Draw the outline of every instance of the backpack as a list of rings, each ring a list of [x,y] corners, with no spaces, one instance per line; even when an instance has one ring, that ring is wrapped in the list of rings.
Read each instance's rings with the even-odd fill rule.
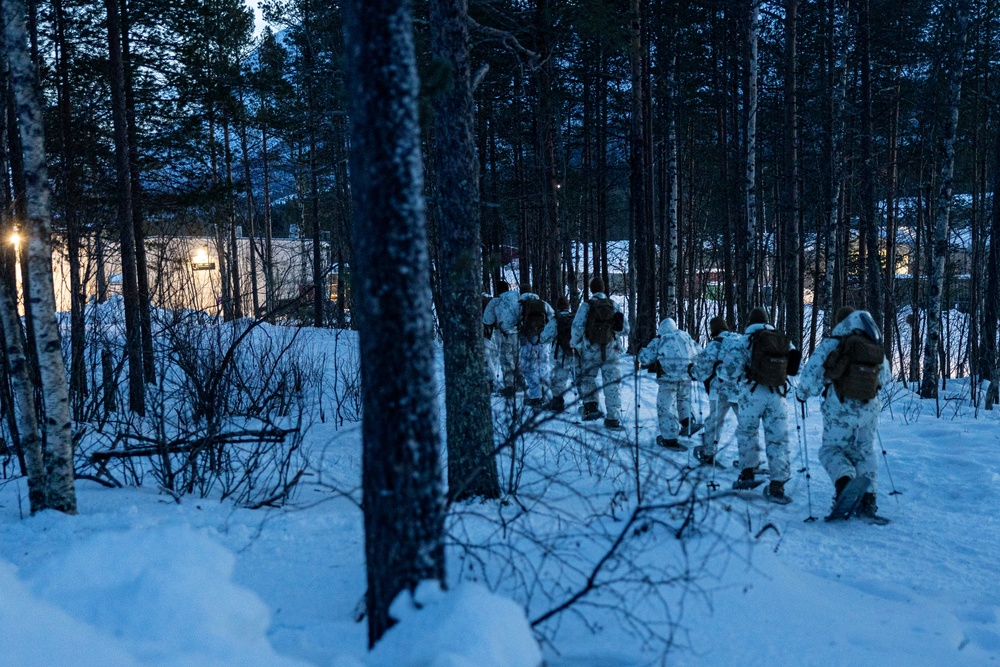
[[[876,397],[879,387],[879,373],[885,359],[883,347],[862,333],[854,333],[840,339],[838,345],[824,360],[824,377],[832,381],[835,390],[840,399],[849,398],[866,401]]]
[[[560,350],[566,358],[572,356],[571,340],[572,334],[572,322],[574,316],[570,313],[560,313],[556,315],[556,346],[555,348],[557,355]]]
[[[684,343],[681,331],[673,331],[661,337],[658,349],[657,359],[664,375],[670,380],[680,380],[686,375],[691,362],[689,349]]]
[[[754,383],[774,389],[784,387],[788,378],[789,352],[791,348],[787,337],[782,332],[772,329],[761,329],[750,335],[750,362],[747,368],[747,376]]]
[[[590,300],[585,327],[585,336],[590,343],[600,346],[603,352],[606,345],[614,340],[616,333],[616,312],[612,300],[607,297]]]
[[[533,342],[537,342],[548,320],[545,304],[541,299],[536,298],[522,300],[521,306],[520,333]]]

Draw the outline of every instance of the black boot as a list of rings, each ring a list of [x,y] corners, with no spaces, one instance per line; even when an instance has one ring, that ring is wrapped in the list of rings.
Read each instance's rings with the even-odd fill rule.
[[[679,443],[677,439],[666,439],[661,436],[657,436],[656,440],[656,444],[668,450],[682,452],[687,451],[687,447],[684,445]]]
[[[755,479],[755,468],[744,468],[741,472],[737,481],[733,485],[733,489],[740,490],[752,489],[763,482]]]
[[[837,498],[839,498],[844,489],[851,482],[851,477],[847,476],[842,476],[835,481],[835,502]]]
[[[599,419],[603,417],[603,413],[599,410],[598,403],[594,401],[584,403],[584,413],[582,417],[584,421],[591,421]]]
[[[564,396],[560,395],[552,398],[551,400],[545,407],[546,410],[554,412],[562,412],[565,408]]]
[[[890,520],[877,514],[878,511],[876,497],[874,493],[868,492],[863,495],[856,511],[856,516],[867,523],[878,525],[885,525],[891,522]]]
[[[784,491],[784,482],[782,481],[771,480],[769,485],[765,490],[764,495],[767,500],[779,504],[787,504],[791,502],[791,498],[786,495]]]
[[[684,418],[679,420],[680,430],[680,436],[686,436],[690,435],[689,430],[690,418]]]
[[[606,418],[604,421],[604,425],[606,429],[613,430],[624,430],[624,427],[622,427],[618,419],[614,419]]]

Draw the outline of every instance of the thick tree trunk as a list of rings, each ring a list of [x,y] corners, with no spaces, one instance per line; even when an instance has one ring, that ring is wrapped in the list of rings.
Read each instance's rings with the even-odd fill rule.
[[[850,0],[830,0],[828,21],[831,46],[828,65],[832,75],[831,99],[829,105],[829,138],[827,148],[828,181],[827,186],[827,225],[823,303],[824,309],[823,323],[824,335],[830,335],[833,325],[833,318],[839,305],[839,291],[835,289],[840,261],[847,255],[838,256],[840,222],[841,190],[843,175],[841,147],[844,124],[844,111],[846,91],[846,53],[849,40],[848,20]]]
[[[151,302],[148,267],[145,243],[145,233],[142,208],[142,192],[138,154],[138,133],[136,122],[133,77],[130,48],[129,0],[120,0],[121,18],[121,40],[126,118],[128,129],[128,138],[131,215],[134,231],[136,266],[136,282],[138,302],[140,336],[142,343],[142,358],[145,383],[155,383],[156,379],[151,318]]]
[[[31,292],[27,295],[33,306],[31,316],[35,323],[35,342],[41,375],[45,413],[45,503],[47,507],[68,513],[76,513],[73,459],[73,443],[68,389],[55,310],[55,299],[52,273],[51,218],[41,99],[37,85],[37,76],[28,48],[23,1],[19,0],[3,0],[3,13],[8,58],[16,101],[25,168],[27,202],[28,272],[31,277]]]
[[[435,150],[438,180],[437,190],[440,244],[440,274],[443,309],[440,316],[444,337],[445,391],[449,497],[454,501],[472,497],[497,498],[501,492],[494,452],[490,388],[482,369],[486,367],[481,315],[480,286],[480,199],[473,124],[473,101],[470,86],[469,38],[467,24],[467,0],[430,0],[430,18],[433,55],[439,67],[446,68],[451,75],[444,78],[449,84],[437,93],[434,99],[435,121]]]
[[[254,318],[260,317],[260,307],[258,291],[257,258],[257,241],[255,225],[255,217],[252,176],[250,166],[248,147],[247,125],[244,117],[240,122],[239,134],[244,171],[247,225],[248,225],[250,285],[252,314]]]
[[[785,332],[798,349],[802,349],[802,292],[799,288],[800,273],[799,264],[801,250],[799,220],[800,216],[799,205],[797,70],[798,66],[797,53],[798,0],[785,0],[785,13],[784,143],[783,202],[783,237],[781,270],[784,280],[783,290],[784,294]]]
[[[121,30],[118,0],[106,0],[107,20],[110,60],[112,107],[116,161],[118,218],[121,244],[122,288],[125,314],[126,334],[126,351],[128,362],[129,408],[138,415],[145,415],[144,375],[137,273],[135,228],[132,213],[128,134],[125,99],[125,85],[121,43]]]
[[[746,40],[747,82],[745,120],[745,144],[744,148],[745,166],[745,178],[744,182],[746,237],[751,245],[758,239],[757,228],[756,138],[758,99],[758,43],[760,0],[750,0],[748,27]],[[743,267],[742,281],[744,317],[748,309],[758,305],[758,268],[755,264],[753,250],[746,252],[746,261]]]
[[[933,268],[929,283],[927,332],[925,340],[923,371],[920,394],[924,398],[933,398],[938,396],[939,365],[938,352],[941,342],[941,321],[942,299],[949,245],[949,223],[952,197],[956,141],[957,135],[965,50],[970,14],[969,0],[961,0],[951,9],[954,13],[950,49],[947,62],[947,86],[945,132],[943,137],[938,198],[935,217]]]
[[[412,30],[412,5],[410,1],[354,0],[343,4],[349,113],[352,123],[351,166],[354,219],[354,300],[360,333],[363,406],[363,499],[368,580],[367,605],[370,644],[376,643],[390,625],[389,606],[397,594],[427,579],[444,581],[443,509],[438,451],[440,440],[434,369],[433,327],[418,114],[418,84]]]
[[[648,204],[652,193],[648,190],[647,169],[650,161],[647,155],[646,89],[645,74],[646,47],[644,37],[643,3],[639,0],[630,0],[630,56],[632,100],[630,130],[630,188],[632,217],[635,233],[633,239],[634,253],[630,253],[630,259],[634,259],[635,291],[635,324],[630,337],[632,350],[636,351],[654,337],[656,329],[656,280],[653,227]]]

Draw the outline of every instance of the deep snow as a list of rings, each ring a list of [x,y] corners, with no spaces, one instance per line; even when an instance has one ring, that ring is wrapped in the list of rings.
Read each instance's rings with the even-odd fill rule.
[[[520,498],[503,506],[474,504],[457,508],[450,525],[456,535],[502,542],[498,518],[506,518],[511,541],[528,534],[550,536],[561,559],[540,564],[529,541],[522,560],[487,556],[480,562],[453,546],[448,565],[453,591],[420,590],[421,610],[400,599],[401,622],[374,653],[367,654],[365,625],[354,620],[364,592],[363,531],[356,490],[360,474],[359,424],[316,423],[306,440],[316,466],[290,506],[252,511],[189,495],[178,502],[152,488],[108,489],[88,481],[78,481],[80,515],[69,517],[48,512],[27,518],[24,480],[0,480],[0,663],[14,665],[426,665],[529,666],[538,658],[520,606],[459,579],[473,578],[525,603],[529,620],[552,606],[554,592],[569,591],[635,506],[631,443],[635,438],[634,381],[630,368],[622,391],[627,431],[617,439],[584,432],[570,421],[545,424],[545,436],[525,438]],[[893,477],[880,470],[880,512],[894,521],[888,526],[823,523],[833,489],[817,458],[821,430],[819,403],[811,400],[804,431],[810,461],[811,523],[805,472],[795,472],[788,488],[795,501],[786,507],[770,506],[756,492],[711,499],[700,526],[680,541],[653,525],[629,553],[651,573],[668,573],[682,555],[691,566],[687,585],[664,588],[658,597],[608,587],[596,600],[629,605],[639,619],[660,618],[672,644],[670,665],[987,665],[1000,663],[1000,602],[996,551],[1000,541],[1000,431],[997,411],[975,413],[965,400],[968,384],[950,380],[940,419],[933,403],[894,386],[880,431]],[[547,665],[631,666],[662,663],[665,645],[628,631],[605,605],[556,617],[538,628]],[[639,460],[646,503],[676,499],[664,483],[689,457],[655,451],[655,381],[639,376]],[[333,350],[333,332],[310,331],[304,342],[320,351]],[[793,470],[804,468],[799,440],[788,401]],[[724,430],[722,459],[735,459],[732,417]],[[703,499],[711,470],[688,472]],[[540,577],[529,587],[517,583],[527,570],[504,569],[516,562]],[[737,474],[729,469],[713,473],[724,490]],[[542,498],[529,515],[519,515],[519,503]],[[669,511],[654,515],[665,527],[678,525]],[[503,402],[497,402],[498,417],[505,421]],[[509,480],[506,452],[501,473]],[[350,355],[342,335],[338,349]]]

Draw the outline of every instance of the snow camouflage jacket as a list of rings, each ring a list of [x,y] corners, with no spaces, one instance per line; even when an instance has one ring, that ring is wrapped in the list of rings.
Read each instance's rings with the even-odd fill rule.
[[[540,337],[540,341],[547,344],[555,342],[558,332],[558,322],[556,317],[550,317],[544,328]],[[561,311],[556,314],[558,316],[569,314],[569,311]]]
[[[757,331],[764,329],[772,330],[775,328],[769,324],[753,324],[748,326],[743,334],[731,334],[724,339],[720,353],[722,361],[718,368],[718,373],[724,381],[731,383],[737,388],[749,387],[750,383],[746,375],[746,369],[750,362],[750,336]]]
[[[505,334],[517,334],[520,317],[520,298],[517,290],[510,290],[494,298],[488,303],[483,315],[483,323],[488,326],[494,326]]]
[[[581,304],[574,318],[572,326],[571,347],[584,354],[600,354],[600,348],[592,344],[586,337],[586,324],[590,306],[589,301]],[[624,318],[624,328],[606,348],[606,356],[620,353],[624,351],[622,337],[628,334],[630,330],[628,318]],[[606,294],[599,292],[594,292],[590,298],[607,298]],[[614,306],[617,313],[622,312],[619,304],[615,301]]]
[[[643,365],[649,365],[658,360],[664,372],[658,379],[662,381],[675,382],[683,380],[690,380],[687,370],[698,351],[697,345],[688,333],[677,328],[675,321],[671,318],[665,318],[660,324],[657,331],[657,336],[639,352],[639,362]]]
[[[722,331],[718,337],[709,341],[705,348],[700,351],[696,357],[690,374],[697,380],[705,382],[711,378],[710,390],[712,394],[717,396],[721,392],[725,393],[729,388],[729,383],[724,380],[719,372],[722,359],[723,349],[727,339],[738,335],[728,331]]]
[[[547,321],[539,337],[538,343],[545,344],[551,343],[555,336],[554,332],[551,338],[546,338],[546,334],[549,329],[549,325],[554,324],[555,320],[555,311],[548,303],[543,301],[546,315]],[[527,292],[520,295],[519,302],[531,300],[537,300],[541,298],[536,294]],[[518,309],[518,320],[520,320],[520,302],[517,307]]]
[[[864,333],[861,323],[861,310],[850,314],[833,329],[832,337],[823,339],[809,358],[800,374],[800,378],[796,390],[796,395],[802,401],[811,396],[821,395],[832,382],[825,379],[824,363],[829,354],[835,350],[839,344],[837,337],[843,337],[855,332]],[[885,359],[879,372],[879,384],[884,387],[891,379],[891,368],[888,359]],[[826,400],[841,403],[836,391],[826,391]],[[874,400],[866,402],[874,408],[880,409],[881,402],[877,396]],[[846,399],[845,404],[864,405],[864,402],[851,399]]]

